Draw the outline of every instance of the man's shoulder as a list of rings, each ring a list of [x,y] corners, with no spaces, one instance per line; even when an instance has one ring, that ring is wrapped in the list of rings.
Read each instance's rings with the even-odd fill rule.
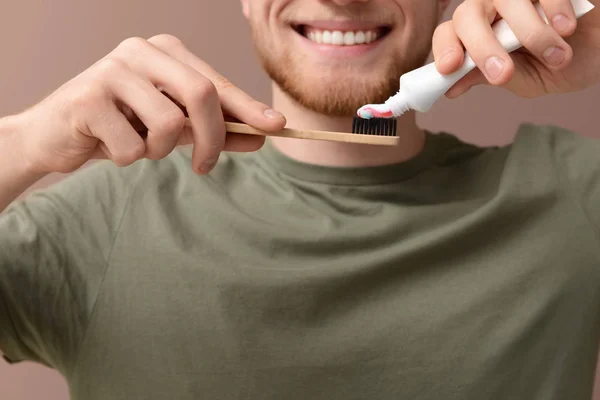
[[[442,137],[446,143],[441,148],[438,164],[448,167],[454,167],[463,179],[474,178],[506,185],[506,190],[519,191],[523,195],[530,190],[540,189],[558,191],[571,190],[572,185],[597,184],[600,188],[600,165],[598,158],[600,151],[600,139],[586,136],[560,126],[525,123],[520,125],[510,143],[503,145],[477,145],[462,140],[459,136],[446,134]]]
[[[600,148],[600,138],[595,138],[583,135],[563,127],[547,124],[521,123],[510,143],[503,145],[482,145],[463,140],[460,136],[443,132],[438,136],[442,138],[437,140],[443,143],[444,150],[450,153],[464,153],[473,155],[484,154],[500,154],[515,157],[524,156],[530,159],[534,156],[542,157],[545,155],[554,157],[559,156],[566,151],[593,150]]]
[[[215,195],[226,193],[232,185],[239,183],[258,166],[257,156],[252,153],[222,153],[216,167],[208,174],[197,174],[192,167],[191,148],[179,148],[161,160],[142,159],[127,167],[119,167],[110,161],[100,161],[86,167],[62,180],[51,187],[43,189],[43,192],[57,195],[62,198],[70,198],[69,202],[94,201],[101,203],[116,205],[125,202],[148,203],[154,206],[162,202],[174,206],[184,198],[192,197],[201,202],[203,197],[214,199]]]
[[[194,175],[191,164],[191,155],[184,149],[174,151],[168,156],[160,160],[141,159],[129,166],[119,167],[109,160],[104,160],[91,163],[72,174],[66,177],[50,187],[43,189],[43,191],[59,191],[75,195],[84,192],[98,192],[102,191],[111,192],[130,192],[141,186],[147,187],[156,186],[162,186],[183,181]]]
[[[512,144],[508,147],[511,157],[515,160],[522,160],[530,165],[542,163],[550,163],[557,167],[569,169],[573,168],[586,167],[589,171],[594,165],[584,165],[588,162],[596,162],[600,149],[600,139],[583,135],[563,127],[552,125],[538,125],[524,122],[519,128]]]
[[[194,176],[197,181],[201,181],[193,171],[191,165],[191,158],[183,151],[177,150],[162,160],[140,160],[127,167],[118,167],[111,160],[94,161],[75,172],[63,177],[53,184],[37,187],[25,196],[11,205],[8,210],[26,209],[41,215],[61,214],[79,218],[93,213],[100,214],[98,210],[112,210],[116,214],[128,204],[132,199],[177,190],[177,186],[185,182],[190,182]]]
[[[523,197],[529,192],[559,192],[571,194],[577,191],[580,196],[584,187],[600,187],[600,165],[598,158],[600,151],[600,139],[586,136],[560,126],[525,123],[520,125],[511,143],[503,146],[485,148],[482,165],[496,165],[499,178],[508,190],[518,191]],[[480,168],[485,172],[487,168]]]

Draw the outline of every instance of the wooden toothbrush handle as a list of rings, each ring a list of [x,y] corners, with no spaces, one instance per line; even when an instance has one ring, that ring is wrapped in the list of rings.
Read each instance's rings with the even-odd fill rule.
[[[324,131],[300,130],[285,128],[280,131],[271,132],[263,131],[242,123],[232,122],[225,122],[227,133],[247,134],[265,136],[270,136],[328,141],[380,145],[397,145],[399,141],[399,137],[395,136],[384,136]]]
[[[334,132],[303,130],[298,130],[286,128],[280,131],[270,132],[260,130],[243,123],[225,121],[226,131],[230,133],[247,134],[265,136],[272,136],[305,139],[364,144],[383,145],[393,146],[399,144],[399,137],[395,136],[389,136]],[[189,119],[189,115],[186,108],[174,99],[167,93],[163,91],[162,93],[179,107],[183,111],[186,118],[186,125],[191,128],[191,123]]]

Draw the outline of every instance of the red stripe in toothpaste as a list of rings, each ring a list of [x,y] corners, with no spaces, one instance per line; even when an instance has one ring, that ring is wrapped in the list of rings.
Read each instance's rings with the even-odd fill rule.
[[[363,112],[367,112],[371,114],[374,118],[392,118],[393,114],[391,110],[390,111],[382,112],[375,109],[371,107],[367,107],[360,110]]]

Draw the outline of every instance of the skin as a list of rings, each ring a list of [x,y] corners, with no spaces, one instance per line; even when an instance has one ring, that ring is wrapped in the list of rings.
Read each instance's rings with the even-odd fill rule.
[[[422,62],[431,44],[440,73],[450,73],[460,65],[465,48],[485,74],[476,70],[452,88],[448,95],[455,98],[476,84],[487,83],[505,88],[520,96],[529,97],[580,90],[598,82],[600,67],[600,12],[596,9],[577,22],[568,0],[542,0],[541,4],[554,24],[547,27],[535,13],[529,0],[467,0],[458,8],[451,21],[434,28],[446,5],[445,0],[242,0],[242,7],[252,29],[259,55],[273,78],[273,105],[280,113],[250,97],[193,54],[176,37],[161,35],[149,39],[135,38],[127,39],[94,65],[59,88],[48,97],[26,111],[0,120],[0,211],[42,176],[54,172],[73,172],[90,159],[108,158],[120,166],[126,166],[141,158],[162,159],[178,145],[193,144],[192,168],[199,173],[209,173],[222,151],[254,151],[262,146],[264,138],[247,135],[226,135],[223,121],[228,116],[264,130],[278,130],[286,125],[301,128],[347,131],[356,108],[368,99],[373,102],[396,90],[394,82],[405,72]],[[414,114],[408,113],[399,120],[400,145],[396,148],[273,138],[274,145],[289,156],[305,162],[342,166],[379,165],[407,160],[421,151],[424,135],[416,125]],[[300,42],[300,36],[290,27],[296,18],[305,23],[340,21],[389,24],[392,30],[380,41],[375,50],[342,56],[326,57]],[[490,25],[498,17],[505,18],[525,47],[522,51],[508,55],[491,34]],[[496,65],[489,57],[497,57],[504,69],[495,74],[485,66]],[[544,60],[545,51],[552,47],[563,49],[552,53],[553,62]]]
[[[475,70],[449,91],[448,96],[454,98],[464,93],[472,86],[485,83],[506,88],[520,96],[529,97],[579,90],[598,82],[600,45],[599,18],[600,11],[594,10],[579,21],[575,19],[571,3],[566,0],[542,0],[541,5],[554,24],[550,26],[544,24],[528,0],[467,0],[458,7],[451,20],[439,26],[433,34],[432,49],[437,66],[441,73],[448,74],[458,69],[464,58],[465,50],[469,51],[481,70]],[[242,0],[245,14],[254,30],[254,38],[267,42],[271,52],[261,51],[261,45],[257,46],[263,61],[278,57],[288,40],[284,30],[278,28],[267,16],[279,13],[285,16],[285,6],[292,7],[299,15],[305,9],[307,14],[327,14],[324,10],[333,5],[341,10],[350,6],[361,8],[360,15],[370,15],[371,9],[385,9],[387,13],[396,10],[396,18],[419,21],[410,27],[414,32],[411,37],[430,36],[427,22],[432,16],[427,10],[437,9],[437,18],[448,4],[441,2],[419,2],[408,0],[384,1],[367,1],[295,2],[271,0]],[[278,149],[292,158],[311,163],[348,166],[384,164],[405,161],[421,151],[424,134],[417,126],[414,113],[408,113],[399,119],[399,133],[403,142],[396,148],[384,148],[333,143],[299,142],[283,138],[274,138],[273,142]],[[352,115],[349,108],[345,117],[326,115],[317,107],[307,108],[305,99],[299,98],[298,91],[286,90],[291,84],[279,85],[280,77],[276,74],[271,74],[274,81],[274,106],[285,114],[291,126],[302,126],[312,121],[311,129],[346,130]],[[408,36],[403,30],[405,24],[400,24],[390,35],[373,69],[378,77],[386,73],[386,60],[391,60],[404,67],[411,66],[413,60],[407,60],[401,56],[407,53],[424,53],[418,46],[428,51],[429,45],[402,40]],[[490,25],[499,17],[506,20],[524,45],[523,49],[508,55],[492,34]],[[295,58],[303,61],[304,72],[293,71],[297,78],[297,85],[312,88],[323,86],[320,77],[311,72],[323,61],[313,58],[314,69],[306,68],[308,57],[297,54],[303,51],[295,46]],[[502,61],[503,68],[500,74],[486,73],[486,61],[495,56]],[[561,61],[557,64],[546,61],[542,55],[549,47],[557,47],[563,50],[554,52],[550,61]],[[351,74],[344,74],[341,80],[355,87],[360,86]],[[369,97],[374,104],[383,100],[374,88]],[[354,69],[365,74],[361,60],[356,60]],[[279,62],[292,70],[287,58],[279,56]],[[356,91],[339,89],[346,96],[352,96]],[[401,72],[407,72],[411,68],[400,68]],[[488,60],[488,65],[497,64]]]
[[[532,98],[549,94],[573,92],[592,86],[600,81],[600,13],[598,0],[590,1],[596,8],[577,20],[569,1],[541,0],[540,4],[552,25],[547,25],[536,15],[532,4],[527,1],[505,0],[490,1],[486,0],[468,0],[455,11],[452,20],[439,26],[433,38],[433,52],[438,70],[442,73],[450,73],[457,69],[462,62],[465,48],[470,52],[479,69],[474,71],[458,83],[446,94],[451,98],[459,96],[475,85],[488,84],[503,87],[521,97]],[[493,36],[488,22],[501,18],[505,19],[525,47],[508,55]],[[486,65],[493,65],[492,57],[498,57],[503,69],[487,71]]]

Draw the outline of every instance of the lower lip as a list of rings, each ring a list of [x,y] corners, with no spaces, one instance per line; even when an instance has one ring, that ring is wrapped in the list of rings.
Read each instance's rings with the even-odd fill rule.
[[[348,46],[342,45],[338,45],[322,44],[314,42],[295,31],[294,32],[301,40],[302,45],[325,56],[332,57],[354,57],[363,55],[376,49],[385,37],[380,38],[368,44],[352,45]]]

